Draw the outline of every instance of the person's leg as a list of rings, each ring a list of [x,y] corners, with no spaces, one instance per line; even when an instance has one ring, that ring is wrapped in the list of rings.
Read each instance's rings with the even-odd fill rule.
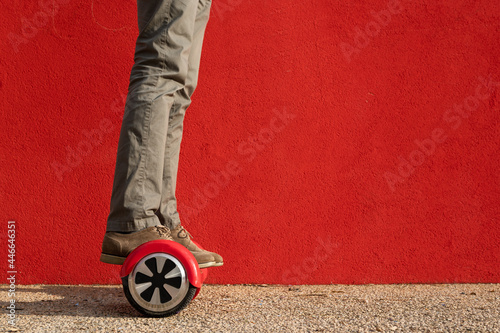
[[[183,245],[195,255],[207,252],[201,249],[191,241],[190,234],[181,226],[181,222],[177,210],[177,203],[175,195],[179,158],[180,147],[182,137],[184,116],[187,109],[191,103],[191,98],[197,85],[201,54],[205,30],[209,17],[210,12],[211,0],[199,0],[196,18],[194,25],[194,30],[192,42],[188,60],[188,72],[184,88],[176,92],[173,105],[170,111],[169,124],[165,149],[165,155],[163,177],[164,181],[163,184],[161,204],[157,214],[161,223],[171,229],[171,233],[173,240]],[[208,252],[213,257],[214,262],[211,266],[219,266],[223,265],[223,259],[218,253]]]
[[[157,213],[161,223],[172,229],[176,228],[181,223],[177,209],[177,203],[175,193],[179,159],[179,155],[183,129],[183,122],[185,113],[191,102],[191,97],[197,85],[201,54],[206,25],[209,19],[211,0],[199,0],[196,17],[194,24],[193,37],[188,59],[188,71],[185,85],[183,89],[176,91],[173,105],[170,111],[169,123],[164,157],[163,184],[160,208]]]
[[[139,37],[136,44],[135,61],[130,78],[129,88],[118,148],[115,176],[106,233],[102,245],[101,261],[113,264],[122,264],[129,253],[142,243],[157,239],[173,240],[170,230],[161,224],[156,213],[160,207],[163,182],[164,161],[170,114],[176,94],[188,85],[189,58],[198,8],[196,0],[138,0]],[[198,249],[192,252],[201,268],[217,265],[211,253]]]
[[[136,45],[135,62],[131,72],[129,89],[118,147],[116,167],[109,215],[107,225],[107,231],[132,232],[161,224],[155,212],[160,208],[163,183],[164,162],[170,111],[174,102],[174,96],[179,91],[183,91],[187,82],[189,57],[192,41],[197,10],[197,0],[138,0],[138,11],[139,33]]]

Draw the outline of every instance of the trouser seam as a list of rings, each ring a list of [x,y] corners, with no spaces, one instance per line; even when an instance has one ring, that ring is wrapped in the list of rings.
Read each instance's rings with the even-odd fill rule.
[[[146,215],[146,209],[144,206],[146,202],[146,191],[144,182],[146,178],[147,163],[148,159],[147,148],[148,147],[151,122],[152,105],[158,97],[153,95],[152,98],[148,103],[147,111],[145,114],[145,136],[141,152],[141,156],[143,156],[142,166],[139,181],[141,192],[140,205],[143,209],[143,215]],[[166,20],[162,23],[167,25],[163,30],[159,39],[160,43],[162,44],[166,43],[166,40],[168,35],[168,20]],[[161,71],[164,71],[166,67],[166,61],[167,55],[163,52],[161,52],[159,67]],[[156,75],[155,82],[154,86],[157,86],[161,75]],[[171,2],[169,8],[170,11]],[[161,200],[161,194],[160,196],[160,202]],[[161,206],[158,204],[158,208]]]
[[[143,214],[145,215],[144,205],[146,201],[145,194],[146,196],[145,186],[144,182],[145,184],[147,165],[147,160],[148,156],[147,149],[149,141],[150,128],[151,116],[151,112],[153,100],[148,102],[148,104],[145,113],[143,132],[144,133],[140,157],[141,158],[140,162],[139,171],[139,177],[138,181],[140,190],[140,198],[138,198],[139,204],[144,209]],[[157,77],[156,82],[157,84],[158,79]]]

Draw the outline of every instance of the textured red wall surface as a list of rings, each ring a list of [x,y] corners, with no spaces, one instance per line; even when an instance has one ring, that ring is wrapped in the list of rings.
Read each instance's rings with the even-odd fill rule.
[[[300,2],[290,0],[268,1],[214,0],[205,42],[199,86],[186,117],[178,186],[179,208],[187,228],[203,246],[223,254],[225,266],[211,270],[208,283],[377,283],[500,282],[500,180],[499,176],[500,6],[497,0],[467,1],[412,1],[380,0],[360,3],[318,0]],[[2,1],[0,76],[1,130],[1,221],[2,239],[6,240],[7,220],[16,220],[16,267],[18,283],[118,283],[118,267],[98,262],[109,206],[118,136],[137,30],[135,1],[73,0]],[[7,245],[2,245],[1,270],[6,273]]]

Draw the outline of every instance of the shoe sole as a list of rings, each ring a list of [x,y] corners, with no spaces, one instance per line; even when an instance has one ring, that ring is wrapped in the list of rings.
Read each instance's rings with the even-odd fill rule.
[[[125,257],[116,256],[102,253],[100,259],[101,262],[111,264],[118,265],[122,265],[125,261]],[[199,268],[201,269],[201,268],[218,267],[223,265],[223,263],[209,262],[206,263],[198,264]]]
[[[223,265],[223,262],[219,262],[219,263],[216,262],[214,266],[215,267],[219,267]]]
[[[223,263],[209,262],[207,263],[198,264],[198,265],[200,269],[205,268],[214,267],[218,267],[223,265]]]

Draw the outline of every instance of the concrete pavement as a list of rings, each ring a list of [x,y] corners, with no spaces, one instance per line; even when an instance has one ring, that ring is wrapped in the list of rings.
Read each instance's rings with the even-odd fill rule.
[[[211,332],[500,332],[500,284],[440,284],[435,285],[356,285],[278,286],[272,285],[204,285],[199,296],[180,314],[167,318],[146,318],[136,312],[129,304],[123,294],[121,286],[78,286],[44,285],[16,286],[16,326],[8,325],[7,309],[9,298],[7,285],[0,285],[0,302],[3,312],[0,327],[0,332]]]

